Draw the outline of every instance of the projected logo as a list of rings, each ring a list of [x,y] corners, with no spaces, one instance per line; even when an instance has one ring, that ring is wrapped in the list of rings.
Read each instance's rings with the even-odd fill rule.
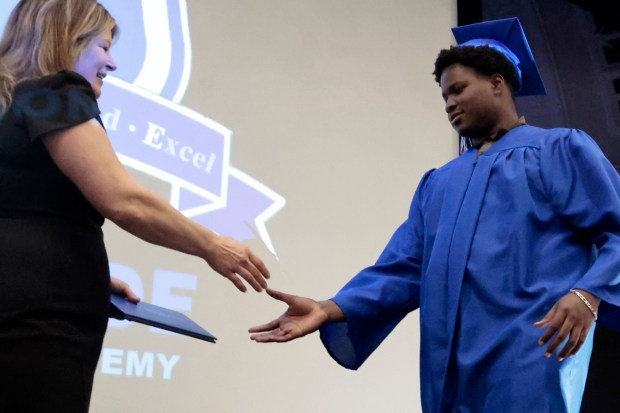
[[[253,239],[256,233],[274,255],[275,249],[265,225],[266,221],[284,206],[286,200],[265,185],[229,164],[231,131],[222,125],[179,104],[188,86],[191,66],[191,49],[186,4],[184,0],[113,1],[100,1],[117,20],[123,32],[113,51],[120,68],[108,78],[99,102],[103,119],[116,152],[124,164],[170,183],[172,187],[170,200],[173,206],[192,219],[220,233],[232,236],[239,240]]]
[[[121,37],[112,49],[119,68],[107,77],[99,104],[108,134],[118,156],[125,165],[167,182],[171,185],[170,203],[185,215],[219,233],[228,235],[242,241],[254,239],[257,234],[271,252],[277,254],[264,223],[285,206],[285,199],[257,180],[229,164],[232,130],[180,104],[189,83],[191,67],[191,47],[186,0],[100,0],[101,4],[105,6],[115,18],[121,28]],[[4,27],[8,15],[18,0],[3,0],[0,4],[0,28]]]

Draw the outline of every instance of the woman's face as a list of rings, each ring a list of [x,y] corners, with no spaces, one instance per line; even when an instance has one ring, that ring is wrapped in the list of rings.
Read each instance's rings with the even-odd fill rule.
[[[73,70],[81,75],[90,83],[97,98],[100,98],[103,80],[109,71],[114,71],[117,67],[115,62],[110,52],[112,40],[111,32],[99,36],[88,46],[77,60]]]

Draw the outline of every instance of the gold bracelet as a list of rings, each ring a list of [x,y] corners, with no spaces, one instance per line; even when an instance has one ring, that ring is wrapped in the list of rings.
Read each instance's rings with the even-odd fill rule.
[[[597,312],[591,304],[584,295],[580,292],[574,289],[571,289],[570,292],[575,294],[576,296],[580,298],[582,302],[586,305],[591,312],[594,317],[596,322],[598,316]]]

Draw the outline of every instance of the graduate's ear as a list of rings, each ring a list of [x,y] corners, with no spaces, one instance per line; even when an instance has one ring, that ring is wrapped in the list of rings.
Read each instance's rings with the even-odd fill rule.
[[[501,91],[504,87],[508,87],[503,76],[501,74],[497,73],[492,75],[490,80],[492,85],[493,89],[497,91]]]

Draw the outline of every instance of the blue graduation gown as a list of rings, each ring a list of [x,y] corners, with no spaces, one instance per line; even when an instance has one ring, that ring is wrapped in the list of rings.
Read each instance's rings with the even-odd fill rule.
[[[563,296],[572,288],[584,289],[614,305],[620,305],[620,178],[591,137],[576,129],[544,129],[531,126],[521,126],[511,130],[481,156],[473,149],[438,169],[427,172],[416,190],[407,220],[398,228],[375,264],[363,270],[348,282],[333,299],[344,312],[347,321],[327,324],[321,328],[321,338],[330,355],[345,368],[357,369],[393,329],[410,311],[420,308],[421,341],[420,366],[422,404],[424,412],[561,412],[566,408],[560,377],[561,362],[542,357],[546,346],[538,347],[537,341],[544,331],[532,326]],[[592,260],[593,245],[597,251],[596,260]]]

